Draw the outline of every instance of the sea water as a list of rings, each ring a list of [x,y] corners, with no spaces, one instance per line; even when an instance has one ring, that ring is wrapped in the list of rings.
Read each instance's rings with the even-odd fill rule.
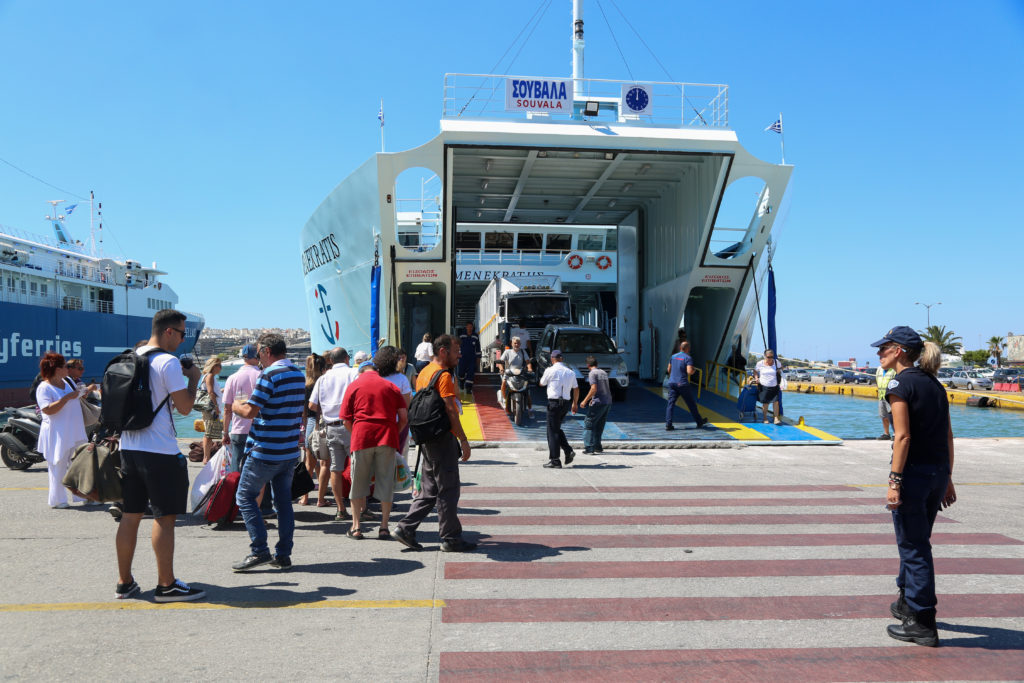
[[[794,421],[803,416],[806,424],[844,439],[876,438],[883,432],[876,399],[815,393],[810,395],[786,391],[783,395],[783,414]],[[950,405],[950,417],[955,437],[1024,437],[1024,410],[967,407],[963,405]],[[194,412],[187,416],[175,415],[175,423],[179,437],[198,440],[203,436],[193,428],[194,421],[202,418],[200,413]],[[543,427],[537,431],[537,439],[543,439]]]
[[[883,433],[881,420],[878,415],[878,401],[874,399],[816,393],[808,394],[786,392],[782,395],[783,405],[783,414],[794,421],[803,416],[806,424],[844,439],[875,438]],[[1024,410],[969,407],[953,403],[950,407],[950,420],[955,437],[1024,437]]]

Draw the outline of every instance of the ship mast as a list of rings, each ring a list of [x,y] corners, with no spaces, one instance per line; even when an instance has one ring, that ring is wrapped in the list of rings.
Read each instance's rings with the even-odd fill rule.
[[[578,101],[583,98],[584,58],[583,0],[573,0],[573,10],[572,71],[574,99]]]

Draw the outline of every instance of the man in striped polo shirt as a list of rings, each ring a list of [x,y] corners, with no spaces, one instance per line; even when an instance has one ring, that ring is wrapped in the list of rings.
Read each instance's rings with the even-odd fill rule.
[[[294,470],[299,454],[299,443],[305,385],[303,373],[286,357],[286,343],[280,335],[263,333],[258,340],[257,356],[263,371],[258,379],[253,393],[246,403],[234,402],[233,413],[253,422],[245,448],[248,455],[242,470],[236,499],[251,540],[250,554],[231,568],[238,573],[266,563],[280,569],[290,569],[294,527],[291,489]],[[266,528],[257,501],[258,494],[269,481],[277,513],[279,539],[274,556],[269,553]]]

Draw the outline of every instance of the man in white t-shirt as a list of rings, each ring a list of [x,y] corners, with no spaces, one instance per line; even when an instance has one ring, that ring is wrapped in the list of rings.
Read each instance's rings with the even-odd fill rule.
[[[333,362],[331,369],[317,379],[311,392],[308,407],[310,411],[321,414],[327,429],[328,449],[331,457],[330,474],[330,483],[338,510],[335,516],[335,521],[346,521],[351,519],[344,502],[346,492],[344,475],[350,454],[350,435],[341,421],[340,410],[346,388],[357,376],[357,371],[348,365],[349,357],[348,352],[342,348],[335,348],[328,352]],[[327,482],[321,481],[321,491]]]
[[[158,581],[154,600],[160,603],[197,600],[206,596],[205,592],[176,579],[173,568],[175,516],[187,512],[188,485],[187,462],[178,445],[172,417],[172,408],[187,416],[193,408],[200,372],[194,364],[184,371],[177,357],[172,355],[186,336],[185,315],[175,310],[166,309],[155,313],[152,323],[152,335],[147,344],[135,350],[142,357],[149,353],[151,401],[156,412],[151,426],[138,430],[127,430],[121,433],[123,513],[116,535],[116,544],[119,578],[114,598],[128,598],[141,591],[131,572],[139,525],[148,504],[153,510],[152,544],[156,558]]]

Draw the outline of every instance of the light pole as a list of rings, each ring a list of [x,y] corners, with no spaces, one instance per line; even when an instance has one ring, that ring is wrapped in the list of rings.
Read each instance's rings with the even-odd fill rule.
[[[930,308],[933,306],[942,304],[942,302],[937,302],[929,304],[927,303],[915,302],[915,305],[921,305],[926,307],[927,312],[926,316],[927,322],[927,327],[930,327]]]

